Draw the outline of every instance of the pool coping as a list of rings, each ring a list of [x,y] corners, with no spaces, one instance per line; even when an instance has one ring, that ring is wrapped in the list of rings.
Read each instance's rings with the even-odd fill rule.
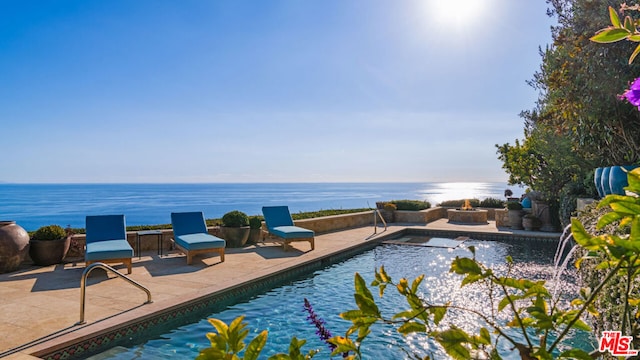
[[[45,359],[68,359],[81,358],[101,352],[125,342],[144,333],[146,335],[150,329],[171,323],[178,323],[183,319],[189,318],[217,304],[221,306],[234,300],[257,292],[264,291],[292,278],[298,277],[343,260],[378,246],[382,241],[408,234],[418,234],[432,236],[445,236],[449,237],[468,236],[478,240],[558,241],[558,234],[498,232],[491,232],[476,230],[472,227],[452,229],[430,229],[423,226],[413,226],[408,224],[391,228],[386,232],[372,235],[355,244],[303,261],[293,266],[279,267],[267,273],[212,292],[203,291],[195,296],[191,294],[183,299],[174,299],[172,306],[167,306],[166,302],[154,303],[79,327],[63,329],[62,332],[31,346],[27,344],[19,352]]]

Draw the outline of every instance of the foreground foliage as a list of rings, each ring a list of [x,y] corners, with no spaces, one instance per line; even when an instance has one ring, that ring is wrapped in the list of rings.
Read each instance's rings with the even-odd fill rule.
[[[376,288],[380,298],[385,296],[387,288],[395,288],[398,295],[406,298],[407,308],[389,317],[384,316],[372,292],[360,274],[356,273],[354,281],[354,298],[357,308],[340,313],[342,318],[353,323],[344,336],[335,336],[326,341],[335,346],[331,355],[354,359],[361,359],[368,335],[381,323],[394,324],[398,332],[404,336],[419,333],[426,334],[437,341],[448,355],[455,359],[485,358],[490,359],[501,359],[499,343],[507,342],[513,351],[517,351],[522,359],[553,359],[557,358],[592,359],[606,355],[602,353],[589,353],[582,349],[559,350],[560,345],[571,331],[592,331],[586,318],[601,316],[594,305],[599,297],[606,296],[602,291],[609,282],[623,284],[622,298],[624,309],[612,329],[627,334],[637,335],[640,299],[635,285],[640,271],[640,197],[633,196],[608,195],[598,206],[611,208],[598,219],[597,229],[613,225],[623,231],[594,235],[590,234],[581,222],[573,219],[572,234],[579,247],[585,250],[584,254],[574,265],[579,268],[583,262],[597,260],[595,267],[605,273],[594,286],[583,287],[570,303],[570,307],[562,307],[544,280],[534,280],[509,276],[514,265],[511,259],[507,258],[508,268],[505,274],[498,274],[475,259],[475,248],[469,247],[472,257],[455,257],[449,271],[462,276],[461,288],[472,284],[481,285],[489,300],[485,312],[452,303],[432,304],[422,298],[420,288],[423,276],[410,280],[403,278],[396,282],[381,268],[375,271],[375,279],[369,286]],[[202,351],[198,359],[239,359],[245,347],[243,340],[247,335],[246,325],[240,316],[229,326],[218,320],[210,320],[219,334],[207,334],[211,342],[211,347]],[[483,320],[485,325],[471,333],[446,322],[447,316],[452,311],[461,311]],[[303,342],[293,337],[288,354],[277,354],[269,359],[307,359],[316,355],[315,350],[302,355]],[[264,330],[250,342],[243,355],[245,359],[256,359],[266,342],[267,334]],[[626,190],[640,195],[640,167],[628,173],[629,185]],[[497,320],[500,314],[507,314],[510,320],[505,324]],[[401,350],[411,358],[422,358],[408,349]],[[516,331],[520,336],[513,336]]]

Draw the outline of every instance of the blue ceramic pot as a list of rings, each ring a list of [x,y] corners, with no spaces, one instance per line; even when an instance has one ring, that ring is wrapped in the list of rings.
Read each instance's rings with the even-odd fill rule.
[[[609,175],[609,183],[612,194],[625,195],[624,187],[628,186],[628,182],[626,170],[631,170],[637,167],[637,165],[628,165],[626,166],[612,166]]]
[[[611,167],[604,167],[603,170],[601,178],[601,184],[603,191],[604,196],[611,194],[611,191],[609,179]]]
[[[594,183],[598,194],[601,198],[605,196],[604,191],[602,185],[602,179],[603,167],[599,167],[595,169],[594,176]]]

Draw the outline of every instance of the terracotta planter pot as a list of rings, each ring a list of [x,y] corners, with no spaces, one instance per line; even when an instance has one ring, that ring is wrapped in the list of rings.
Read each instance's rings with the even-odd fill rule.
[[[246,243],[247,244],[256,244],[261,241],[262,229],[258,228],[259,229],[250,229],[248,239]]]
[[[61,263],[69,251],[71,240],[70,236],[62,239],[52,240],[30,240],[29,254],[33,262],[37,265],[42,266],[46,266]]]
[[[242,227],[226,227],[222,226],[221,228],[222,234],[226,242],[226,247],[234,248],[239,247],[244,247],[248,239],[249,235],[250,228],[248,226]]]
[[[522,225],[525,231],[532,231],[536,229],[537,227],[537,222],[538,220],[533,218],[523,217],[522,221]]]
[[[508,211],[509,223],[512,229],[517,230],[523,230],[522,221],[523,214],[522,210],[510,210]]]
[[[28,251],[29,239],[28,233],[20,226],[15,223],[15,221],[0,221],[0,273],[12,272],[18,269]]]

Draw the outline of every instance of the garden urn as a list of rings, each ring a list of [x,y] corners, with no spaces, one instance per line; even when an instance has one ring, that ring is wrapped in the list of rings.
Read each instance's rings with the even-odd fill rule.
[[[0,273],[12,272],[18,269],[28,251],[29,240],[29,236],[25,229],[15,223],[15,221],[0,221]]]

